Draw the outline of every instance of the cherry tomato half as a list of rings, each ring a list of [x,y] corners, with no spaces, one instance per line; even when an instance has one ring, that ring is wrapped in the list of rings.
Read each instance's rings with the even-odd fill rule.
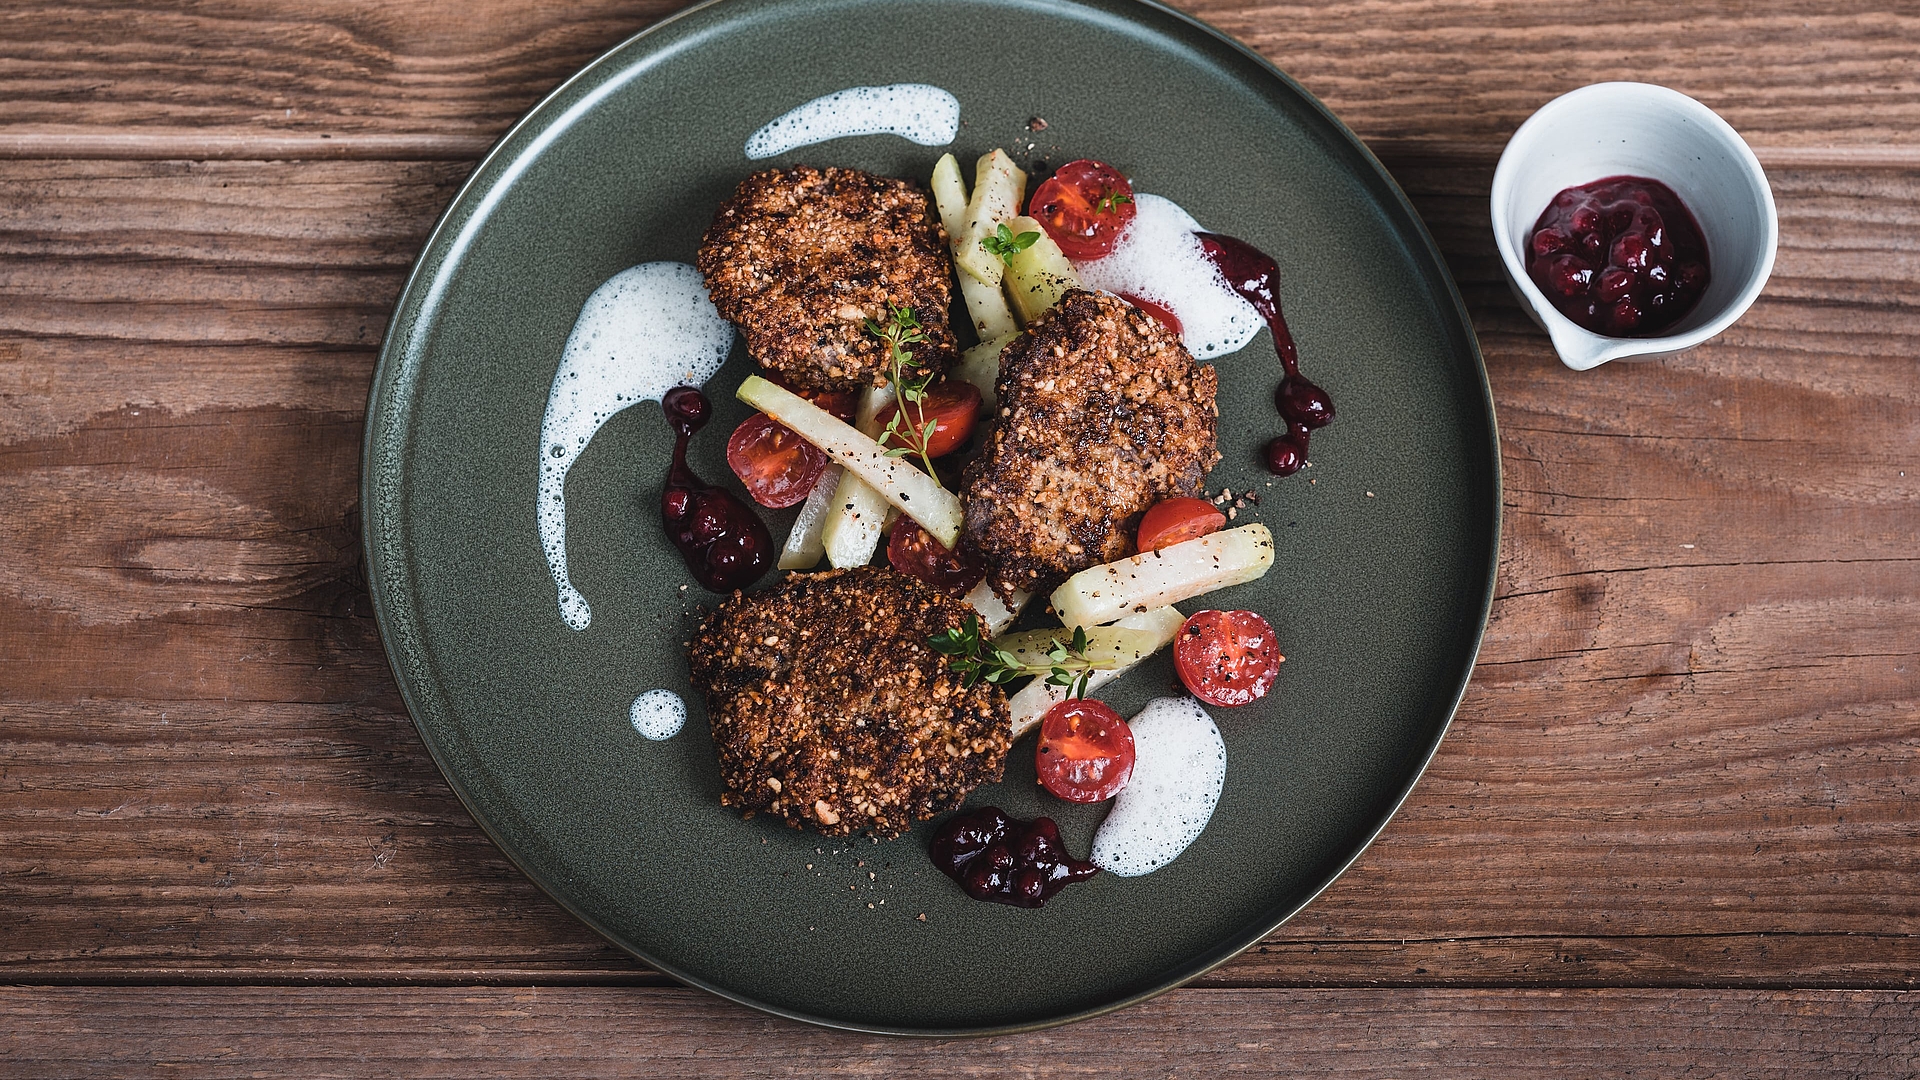
[[[1142,518],[1137,535],[1138,550],[1144,553],[1208,535],[1223,528],[1227,519],[1213,504],[1198,498],[1178,497],[1163,500],[1150,508]]]
[[[778,373],[763,368],[758,372],[762,377],[802,397],[845,422],[851,423],[855,415],[857,396],[856,391],[830,391],[799,387]]]
[[[902,427],[911,427],[917,422],[922,429],[928,420],[935,421],[937,425],[929,442],[928,456],[939,457],[952,452],[965,444],[973,432],[981,406],[982,397],[978,388],[962,380],[950,379],[931,386],[917,404],[908,406],[900,423]],[[900,412],[900,403],[896,401],[876,414],[876,422],[884,432]],[[905,446],[905,442],[897,436],[887,439],[888,446]]]
[[[828,391],[808,390],[801,394],[816,405],[845,422],[852,423],[856,412],[857,393],[853,391]]]
[[[1133,735],[1122,717],[1104,703],[1092,699],[1072,698],[1055,704],[1042,718],[1036,756],[1036,769],[1040,782],[1054,795],[1071,802],[1088,803],[1108,800],[1124,788],[1132,773],[1136,756]]]
[[[1183,327],[1178,317],[1168,308],[1156,302],[1128,293],[1119,293],[1121,298],[1155,319],[1177,336],[1183,335]]]
[[[1110,165],[1084,158],[1065,165],[1035,190],[1029,204],[1029,214],[1038,220],[1070,260],[1094,260],[1109,254],[1136,213],[1132,189],[1126,177]]]
[[[1208,610],[1197,613],[1188,619],[1176,636],[1174,655],[1176,669],[1183,683],[1200,700],[1218,706],[1240,706],[1264,696],[1275,680],[1278,665],[1283,661],[1271,625],[1256,612]]]
[[[727,444],[727,463],[745,486],[750,496],[761,505],[774,508],[792,506],[806,499],[829,463],[826,454],[763,413],[756,413],[735,429]]]
[[[943,590],[960,594],[968,592],[985,577],[985,566],[968,553],[950,551],[939,544],[935,538],[910,518],[902,517],[894,523],[887,550],[888,562],[897,570]]]

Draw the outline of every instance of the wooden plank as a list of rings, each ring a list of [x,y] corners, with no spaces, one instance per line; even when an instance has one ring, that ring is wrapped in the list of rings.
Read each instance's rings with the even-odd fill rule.
[[[0,538],[0,711],[0,892],[14,933],[0,936],[0,970],[15,981],[196,980],[651,981],[525,884],[463,816],[405,722],[363,603],[354,515],[361,405],[385,306],[463,165],[339,160],[331,163],[15,162],[0,164]],[[1767,297],[1731,334],[1681,359],[1574,374],[1558,366],[1505,294],[1484,229],[1485,164],[1393,162],[1444,246],[1476,313],[1502,415],[1509,523],[1499,602],[1475,685],[1435,765],[1381,841],[1294,924],[1210,978],[1214,984],[1911,985],[1920,965],[1912,818],[1920,726],[1920,566],[1913,553],[1920,398],[1911,377],[1920,177],[1892,172],[1780,171],[1783,253]]]
[[[1187,9],[1254,47],[1327,103],[1350,126],[1368,138],[1433,138],[1499,143],[1535,109],[1554,96],[1593,82],[1627,79],[1668,85],[1698,98],[1722,114],[1751,141],[1773,147],[1863,147],[1916,144],[1910,118],[1920,113],[1920,89],[1911,80],[1920,24],[1913,11],[1882,3],[1832,5],[1802,0],[1762,5],[1723,3],[1680,7],[1641,0],[1575,13],[1549,5],[1461,0],[1418,5],[1346,3],[1328,7],[1206,0]]]
[[[105,704],[87,707],[8,707],[6,750],[8,791],[0,799],[0,868],[13,930],[0,945],[0,969],[11,981],[384,979],[443,983],[545,976],[626,983],[638,970],[538,894],[470,823],[427,762],[403,716],[385,709]],[[1684,795],[1680,808],[1719,802],[1723,809],[1677,825],[1655,793],[1644,812],[1621,810],[1653,785],[1615,795],[1574,768],[1624,753],[1609,745],[1570,750],[1558,808],[1512,779],[1537,763],[1516,751],[1444,749],[1434,771],[1472,771],[1471,781],[1431,777],[1361,863],[1296,920],[1207,980],[1212,985],[1447,984],[1912,986],[1920,963],[1911,899],[1911,827],[1897,813],[1912,784],[1875,783],[1884,749],[1856,728],[1827,734],[1829,741],[1863,740],[1845,759],[1811,765],[1775,751],[1753,751],[1754,764],[1798,788],[1817,782],[1837,806],[1808,806],[1805,792]]]
[[[33,597],[29,607],[61,615],[50,638],[26,621],[11,624],[20,642],[0,652],[8,695],[24,699],[130,695],[141,698],[396,702],[374,631],[365,614],[356,519],[360,419],[385,319],[412,257],[467,166],[344,162],[315,167],[237,163],[12,162],[0,191],[0,484],[13,511],[0,518],[0,537],[35,557],[0,568],[0,595]],[[76,512],[101,524],[90,531],[67,527]]]
[[[0,159],[258,161],[407,160],[420,161],[441,160],[476,161],[493,145],[495,134],[296,134],[206,133],[194,128],[150,128],[130,131],[70,132],[0,131]]]
[[[134,8],[57,2],[11,6],[0,26],[0,127],[35,135],[97,134],[151,127],[195,137],[246,134],[495,136],[542,95],[599,53],[681,6],[676,0],[604,0],[582,5],[484,0],[452,6],[429,4],[375,6],[174,2]]]
[[[1920,1047],[1920,999],[1912,994],[1869,992],[1314,990],[1187,990],[1065,1029],[967,1042],[898,1039],[806,1028],[685,990],[546,988],[120,988],[0,989],[0,1065],[23,1077],[164,1076],[341,1075],[590,1077],[610,1074],[679,1077],[895,1077],[1277,1076],[1335,1078],[1424,1076],[1669,1078],[1686,1074],[1803,1080],[1908,1077]]]
[[[102,703],[7,707],[5,792],[0,792],[0,869],[13,931],[0,942],[0,972],[12,981],[380,979],[429,982],[523,979],[634,982],[638,969],[543,898],[503,860],[440,782],[404,717],[388,707]],[[1920,942],[1910,932],[1910,829],[1858,817],[1898,808],[1898,797],[1871,790],[1871,741],[1854,758],[1813,772],[1843,805],[1827,812],[1755,793],[1745,815],[1724,815],[1680,829],[1623,815],[1605,790],[1570,779],[1565,809],[1524,831],[1513,822],[1536,809],[1525,795],[1448,804],[1456,784],[1423,782],[1405,811],[1348,876],[1269,942],[1208,978],[1212,985],[1522,984],[1547,978],[1564,985],[1914,985]],[[1471,768],[1482,793],[1533,764],[1509,751],[1458,761],[1450,743],[1436,767]],[[1771,813],[1795,817],[1772,828],[1758,820]],[[1771,857],[1742,858],[1764,843]],[[1605,747],[1570,757],[1604,759]]]
[[[599,53],[680,6],[672,0],[603,0],[567,5],[480,0],[453,12],[441,4],[358,6],[174,1],[131,9],[65,0],[40,0],[0,15],[0,155],[218,156],[232,152],[221,140],[298,138],[295,144],[266,142],[257,155],[344,156],[371,152],[378,142],[324,146],[321,139],[415,141],[401,156],[439,156],[487,143],[556,84]],[[1516,0],[1447,0],[1413,6],[1351,1],[1309,6],[1238,0],[1200,0],[1184,7],[1264,52],[1368,138],[1466,140],[1497,146],[1526,115],[1553,95],[1593,81],[1628,78],[1674,85],[1718,109],[1757,145],[1802,149],[1920,148],[1920,85],[1913,77],[1920,18],[1901,5],[1858,0],[1843,5],[1797,0],[1760,6],[1725,3],[1679,7],[1652,0],[1629,0],[1578,14]]]

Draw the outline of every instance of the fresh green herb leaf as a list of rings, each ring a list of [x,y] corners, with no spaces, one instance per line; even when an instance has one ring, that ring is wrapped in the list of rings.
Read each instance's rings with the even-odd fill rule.
[[[1131,196],[1118,191],[1109,190],[1094,203],[1094,208],[1097,213],[1103,213],[1116,212],[1119,205],[1125,203],[1131,204],[1134,200]]]
[[[979,624],[977,615],[969,615],[962,628],[950,629],[942,634],[933,636],[929,640],[931,647],[941,654],[951,656],[965,656],[976,650],[978,638]]]
[[[949,668],[963,675],[963,684],[969,688],[982,681],[999,686],[1026,675],[1044,676],[1047,684],[1067,688],[1071,697],[1084,697],[1093,671],[1110,669],[1116,665],[1111,662],[1096,662],[1087,658],[1088,638],[1084,628],[1076,627],[1069,647],[1055,638],[1043,664],[1028,664],[1011,652],[996,648],[983,637],[978,616],[969,613],[963,626],[929,638],[930,646],[948,658]]]
[[[996,256],[1005,264],[1010,265],[1014,255],[1032,246],[1041,237],[1038,231],[1029,231],[1014,235],[1008,225],[1002,223],[997,226],[996,234],[981,239],[981,247],[990,254]]]
[[[908,375],[914,354],[906,346],[928,340],[912,308],[888,302],[889,320],[885,326],[870,318],[864,323],[866,332],[886,343],[889,350],[889,381],[895,390],[899,405],[881,435],[879,442],[895,444],[887,452],[887,456],[918,455],[927,474],[940,484],[929,450],[931,438],[938,420],[926,418],[923,401],[935,375],[931,370]],[[909,407],[915,414],[914,422],[909,424],[904,421]]]

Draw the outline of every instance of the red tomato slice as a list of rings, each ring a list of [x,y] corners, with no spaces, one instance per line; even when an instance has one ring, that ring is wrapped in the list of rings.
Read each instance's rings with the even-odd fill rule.
[[[829,463],[827,455],[763,413],[756,413],[735,429],[727,444],[727,462],[756,502],[770,508],[788,507],[805,500]]]
[[[1212,504],[1199,498],[1179,497],[1163,500],[1151,507],[1142,518],[1137,535],[1137,545],[1140,552],[1155,551],[1174,544],[1208,535],[1223,528],[1228,518]]]
[[[1133,735],[1124,720],[1113,709],[1094,699],[1072,698],[1056,704],[1043,716],[1036,753],[1036,769],[1040,782],[1053,794],[1069,802],[1087,803],[1103,801],[1116,795],[1129,781],[1136,757]]]
[[[851,423],[855,414],[857,395],[856,391],[826,391],[796,386],[783,376],[763,367],[758,373],[764,378],[802,397],[845,422]]]
[[[1278,665],[1283,661],[1271,625],[1256,612],[1208,610],[1196,613],[1186,621],[1175,640],[1174,661],[1181,680],[1198,699],[1217,706],[1240,706],[1264,696],[1276,678]]]
[[[801,394],[821,408],[847,423],[852,423],[856,412],[857,394],[853,391],[806,391]]]
[[[902,427],[923,427],[931,419],[938,424],[929,442],[929,457],[940,457],[964,446],[976,426],[982,399],[979,389],[971,384],[957,379],[949,379],[930,387],[919,402],[908,406],[900,422]],[[876,421],[884,432],[900,412],[900,403],[896,401],[876,414]],[[897,436],[887,440],[888,446],[905,446],[905,442]]]
[[[1170,309],[1156,302],[1128,293],[1120,293],[1119,296],[1159,322],[1177,336],[1183,334],[1182,324],[1179,319]]]
[[[951,551],[940,545],[935,538],[910,518],[902,517],[894,523],[888,546],[888,561],[897,570],[943,590],[960,594],[968,592],[985,577],[985,566],[968,553]]]
[[[1035,190],[1029,203],[1029,213],[1038,220],[1070,260],[1094,260],[1109,254],[1136,213],[1132,189],[1126,177],[1113,167],[1094,160],[1083,159],[1066,164]]]

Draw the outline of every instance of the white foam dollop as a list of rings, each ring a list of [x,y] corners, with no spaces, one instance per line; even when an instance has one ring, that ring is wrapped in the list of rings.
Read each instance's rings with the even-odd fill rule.
[[[1094,837],[1090,858],[1096,865],[1120,877],[1134,877],[1150,873],[1174,861],[1204,830],[1223,791],[1227,753],[1217,726],[1196,699],[1184,697],[1155,699],[1129,723],[1135,741],[1136,759],[1133,774]]]
[[[630,708],[630,720],[635,730],[649,740],[664,740],[672,737],[682,730],[688,714],[684,700],[675,692],[667,689],[654,689],[637,696]]]
[[[1194,231],[1205,231],[1198,221],[1172,200],[1146,193],[1135,193],[1135,217],[1110,254],[1102,258],[1074,264],[1085,288],[1134,295],[1166,306],[1181,322],[1185,344],[1196,359],[1210,359],[1243,349],[1265,325],[1252,305],[1233,291],[1206,255]]]
[[[745,156],[756,161],[798,148],[845,137],[878,134],[897,134],[919,145],[934,146],[949,144],[957,137],[961,104],[953,94],[934,85],[911,83],[876,86],[856,86],[816,98],[776,118],[750,136],[745,145]]]
[[[570,581],[566,548],[565,479],[572,465],[607,419],[639,401],[657,401],[676,385],[700,386],[720,368],[731,348],[734,330],[714,309],[698,269],[682,262],[655,262],[632,267],[607,280],[586,300],[568,339],[551,387],[541,429],[539,483],[536,514],[541,543],[557,590],[561,616],[572,629],[585,630],[591,621],[591,607]]]

